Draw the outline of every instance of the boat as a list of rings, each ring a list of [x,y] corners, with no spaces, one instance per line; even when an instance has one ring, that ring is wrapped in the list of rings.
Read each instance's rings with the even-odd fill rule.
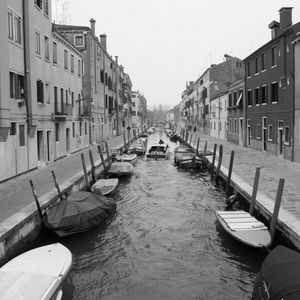
[[[296,300],[300,299],[300,284],[299,280],[300,276],[300,253],[280,245],[274,248],[267,256],[264,261],[254,283],[252,296],[251,300],[262,300],[266,299],[283,300]]]
[[[180,167],[186,169],[199,169],[204,170],[206,166],[205,165],[203,158],[200,158],[195,155],[195,154],[191,157],[187,157],[183,156],[176,164]]]
[[[14,258],[0,268],[0,280],[1,300],[16,300],[18,299],[27,300],[53,299],[57,300],[61,299],[63,294],[62,290],[62,286],[72,266],[72,254],[66,247],[59,243],[56,243],[45,246],[39,247],[24,253]]]
[[[184,146],[180,145],[174,149],[174,163],[177,165],[179,165],[179,162],[182,160],[189,159],[187,158],[192,158],[196,155],[195,154],[191,148]]]
[[[150,146],[146,154],[146,159],[149,160],[161,160],[168,159],[169,157],[169,146],[161,140],[157,143],[155,143]]]
[[[132,143],[128,148],[127,153],[130,154],[144,155],[146,152],[147,139],[141,138]]]
[[[243,210],[237,210],[235,211],[216,211],[215,213],[218,220],[227,233],[237,240],[249,246],[257,248],[261,248],[268,247],[271,243],[271,236],[267,227],[261,222],[254,217],[249,213]]]
[[[85,191],[79,191],[68,196],[68,198],[55,203],[46,209],[42,219],[45,227],[54,232],[61,237],[70,235],[86,231],[93,227],[100,225],[105,226],[111,222],[116,210],[116,204],[114,200],[105,196]]]
[[[137,154],[133,153],[131,154],[125,154],[119,155],[115,157],[115,161],[120,162],[129,162],[134,165],[137,163]]]
[[[134,169],[133,165],[129,162],[113,162],[111,165],[109,171],[108,169],[108,174],[112,176],[120,177],[121,176],[131,175],[133,173]]]
[[[118,184],[119,180],[116,178],[108,178],[106,179],[100,179],[95,182],[91,187],[91,191],[94,193],[106,196],[107,195],[113,192],[116,188]]]

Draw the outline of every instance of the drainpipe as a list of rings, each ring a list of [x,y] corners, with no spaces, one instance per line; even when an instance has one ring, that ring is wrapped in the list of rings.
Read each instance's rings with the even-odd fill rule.
[[[295,88],[296,84],[295,83],[295,46],[297,43],[297,42],[292,44],[293,46],[292,53],[293,57],[292,62],[293,60],[292,72],[291,76],[292,78],[291,82],[293,86],[292,89],[292,124],[291,133],[293,138],[292,141],[293,141],[291,155],[291,161],[294,161],[295,149],[295,134],[294,130],[295,126]]]

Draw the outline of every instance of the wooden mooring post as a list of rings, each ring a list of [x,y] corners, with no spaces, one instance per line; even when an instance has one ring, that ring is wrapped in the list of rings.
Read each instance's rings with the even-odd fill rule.
[[[280,178],[278,186],[278,188],[275,202],[274,209],[271,221],[270,228],[271,241],[272,241],[273,243],[275,234],[277,219],[278,219],[279,211],[281,203],[283,191],[285,179],[281,178]]]
[[[191,144],[193,135],[191,133],[190,137],[189,146],[192,146],[192,142]]]
[[[91,149],[89,149],[89,155],[91,166],[91,170],[92,180],[94,184],[96,181],[96,174],[95,172],[96,168],[94,163],[93,154]]]
[[[102,163],[104,170],[106,171],[108,170],[104,157],[101,146],[99,144],[98,146],[98,150]]]
[[[185,131],[185,144],[187,144],[189,134],[187,128]]]
[[[207,149],[207,141],[205,141],[204,150],[203,157],[205,160]]]
[[[199,151],[199,147],[200,139],[198,136],[197,143],[196,154],[198,157]]]
[[[58,194],[61,200],[63,200],[63,197],[59,186],[57,182],[55,173],[52,169],[51,173],[54,181],[54,184],[58,192]]]
[[[230,187],[232,171],[233,167],[234,155],[234,151],[231,151],[230,161],[229,166],[227,178],[226,185],[226,191],[227,199],[230,195],[229,196],[230,191]]]
[[[221,143],[219,147],[219,152],[218,163],[215,176],[216,181],[219,176],[220,171],[222,162],[223,154],[223,146]]]
[[[125,153],[127,150],[127,146],[126,139],[126,135],[124,131],[123,133],[123,137],[124,145]]]
[[[87,171],[85,161],[84,155],[85,154],[81,153],[82,166],[83,168],[84,176],[86,187],[89,192],[90,189],[90,183],[89,183]]]
[[[216,155],[217,144],[214,144],[213,154],[212,161],[210,168],[210,172],[213,173],[214,171],[214,167]]]
[[[38,199],[37,194],[34,187],[33,182],[32,180],[29,180],[31,187],[35,202],[37,206],[38,211],[41,218],[42,219],[43,219],[43,215],[42,210],[39,203]]]
[[[253,217],[254,213],[255,205],[257,193],[259,180],[260,176],[260,167],[257,167],[256,169],[254,181],[252,193],[251,202],[249,210],[250,215],[252,215]]]

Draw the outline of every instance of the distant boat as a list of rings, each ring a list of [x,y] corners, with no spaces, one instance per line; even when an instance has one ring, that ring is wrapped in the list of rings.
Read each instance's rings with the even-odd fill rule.
[[[118,184],[119,180],[116,178],[109,178],[105,179],[100,179],[95,182],[91,187],[91,191],[97,194],[98,193],[105,196],[110,194],[111,193],[115,190]]]
[[[108,174],[112,176],[120,177],[123,176],[130,175],[133,173],[134,169],[133,165],[131,163],[127,162],[113,162],[111,165],[109,171],[108,169]]]
[[[169,158],[169,146],[161,140],[160,142],[152,144],[149,148],[145,156],[146,156],[146,160],[164,160]]]
[[[225,230],[228,233],[234,238],[243,243],[249,246],[259,248],[268,247],[271,243],[271,237],[268,228],[261,222],[247,212],[242,210],[235,211],[216,211],[215,213],[217,218],[221,225]]]
[[[134,165],[135,164],[137,163],[137,154],[133,153],[131,154],[122,154],[115,157],[115,161],[120,162],[129,162]]]
[[[62,285],[70,270],[72,265],[72,254],[66,247],[59,243],[58,243],[32,249],[20,255],[11,260],[0,268],[0,288],[1,294],[0,298],[3,300],[15,300],[19,299],[26,300],[40,300],[53,299],[57,300],[61,299],[63,294],[62,289]]]
[[[255,281],[251,300],[263,300],[267,299],[278,300],[300,300],[300,253],[283,246],[279,245],[272,250],[265,259]]]

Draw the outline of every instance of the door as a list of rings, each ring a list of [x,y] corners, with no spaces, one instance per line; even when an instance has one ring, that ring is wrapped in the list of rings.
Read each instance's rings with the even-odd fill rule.
[[[38,160],[38,164],[41,165],[44,160],[43,145],[43,131],[39,130],[38,132],[37,130],[37,150]]]
[[[66,128],[66,152],[69,153],[70,151],[70,128]]]
[[[245,119],[241,118],[239,120],[239,145],[242,146],[243,146],[244,142],[243,144],[244,140],[244,120]]]
[[[278,142],[277,140],[278,146],[278,154],[279,156],[283,156],[283,121],[278,121]]]
[[[263,151],[267,151],[267,119],[266,117],[262,117],[262,143]]]
[[[47,161],[48,163],[51,159],[51,131],[47,131]]]
[[[250,147],[251,145],[251,128],[250,121],[248,118],[247,123],[247,147]]]

